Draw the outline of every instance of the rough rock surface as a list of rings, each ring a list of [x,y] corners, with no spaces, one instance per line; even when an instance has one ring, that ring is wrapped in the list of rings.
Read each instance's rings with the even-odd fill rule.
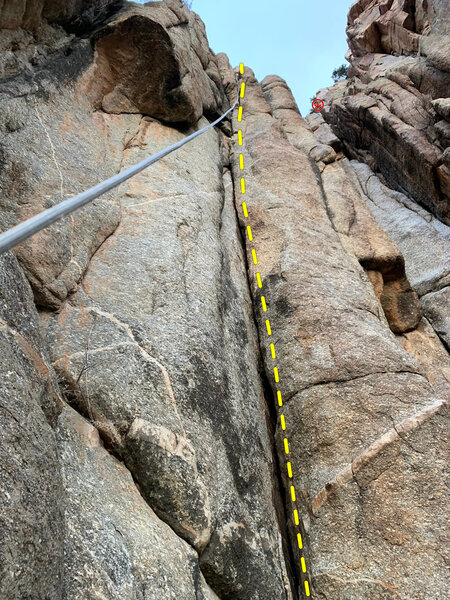
[[[25,38],[14,44],[10,39],[8,49],[3,53],[4,79],[0,81],[0,130],[3,136],[0,145],[1,226],[6,228],[117,173],[122,167],[122,153],[137,131],[142,115],[128,113],[141,113],[174,122],[196,123],[202,114],[215,115],[228,107],[215,59],[208,49],[203,23],[181,3],[173,1],[162,4],[127,8],[94,35],[97,42],[93,53],[89,41],[72,37],[59,30],[41,28],[42,41],[23,30],[16,31]],[[64,221],[60,221],[21,246],[17,254],[33,285],[37,303],[55,309],[76,288],[94,252],[115,229],[119,221],[118,193],[114,190]],[[147,60],[146,56],[155,56],[155,63]]]
[[[421,299],[425,315],[448,348],[450,339],[450,314],[449,307],[450,271],[450,228],[405,195],[387,188],[371,170],[367,165],[352,160],[352,167],[360,183],[362,196],[368,207],[379,223],[397,245],[406,260],[406,273],[411,284]]]
[[[65,563],[64,598],[88,598],[101,597],[110,600],[158,600],[165,598],[212,600],[217,598],[205,582],[200,570],[196,553],[171,530],[169,526],[160,521],[139,493],[127,468],[106,451],[95,428],[71,409],[65,408],[60,419],[57,434],[65,488]]]
[[[170,600],[304,600],[307,581],[313,598],[328,600],[439,600],[450,595],[446,574],[448,428],[447,403],[450,396],[450,238],[445,190],[449,180],[448,13],[443,0],[358,0],[349,12],[350,78],[327,92],[327,112],[302,118],[287,83],[272,74],[259,83],[247,68],[242,121],[228,120],[90,205],[43,231],[0,258],[0,598],[7,600]],[[205,125],[236,101],[236,73],[225,54],[213,55],[202,22],[181,0],[167,0],[140,5],[116,1],[0,0],[0,231],[142,160]],[[242,172],[246,182],[247,218],[242,207]],[[289,437],[290,476],[286,463],[284,436]],[[298,526],[293,511],[291,484],[295,484]]]
[[[119,8],[123,4],[122,0],[22,0],[18,2],[3,1],[0,7],[0,29],[14,29],[21,28],[31,32],[40,28],[45,21],[62,25],[71,30],[79,30],[84,31],[98,24]]]
[[[55,437],[50,424],[55,422],[58,400],[55,384],[40,335],[38,317],[28,284],[14,256],[8,253],[0,257],[0,469],[0,597],[5,600],[25,598],[57,600],[61,598],[63,549],[62,544],[63,519],[62,508],[62,486]]]
[[[99,97],[97,102],[106,113],[144,113],[165,121],[195,124],[203,114],[216,118],[228,108],[215,56],[210,52],[203,22],[185,6],[175,0],[162,3],[150,3],[144,7],[135,5],[124,10],[97,34],[96,55],[96,66],[92,78]]]
[[[389,186],[406,193],[450,225],[450,171],[444,152],[450,140],[447,105],[450,86],[450,20],[447,2],[438,0],[412,2],[408,0],[357,0],[349,12],[347,32],[349,43],[349,78],[326,90],[321,90],[319,94],[326,102],[324,117],[344,144],[346,150],[351,157],[364,161],[374,170],[381,172]]]
[[[78,408],[92,419],[131,471],[148,503],[171,528],[199,552],[201,566],[208,582],[219,596],[254,599],[289,597],[276,514],[272,506],[272,459],[264,415],[264,397],[258,374],[258,357],[242,254],[235,221],[230,177],[224,174],[219,134],[211,131],[122,186],[122,219],[119,227],[92,259],[81,289],[48,324],[55,368],[73,389]],[[151,119],[145,119],[124,158],[126,167],[182,138],[182,134]]]

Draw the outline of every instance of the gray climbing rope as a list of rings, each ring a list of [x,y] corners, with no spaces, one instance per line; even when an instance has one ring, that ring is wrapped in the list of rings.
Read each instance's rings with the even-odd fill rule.
[[[65,200],[16,226],[0,234],[0,254],[9,250],[21,242],[60,219],[68,215],[131,178],[159,160],[191,141],[219,123],[234,110],[240,100],[236,100],[233,106],[219,118],[205,127],[163,150],[145,159],[139,163],[119,173],[76,196]]]

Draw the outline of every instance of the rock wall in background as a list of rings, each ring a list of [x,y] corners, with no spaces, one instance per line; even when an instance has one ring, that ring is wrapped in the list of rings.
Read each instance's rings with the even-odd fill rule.
[[[447,13],[443,2],[359,1],[349,11],[350,78],[323,93],[328,106],[322,115],[301,116],[286,82],[274,75],[258,83],[247,67],[242,123],[234,117],[80,211],[46,229],[0,258],[0,531],[0,596],[6,600],[77,600],[82,597],[121,600],[293,600],[305,597],[304,580],[309,580],[313,599],[370,600],[443,598],[450,593],[445,575],[446,475],[450,371],[449,258],[447,133],[448,117]],[[5,2],[0,7],[0,228],[4,230],[183,138],[227,110],[236,99],[236,75],[225,56],[211,53],[201,19],[178,0],[141,5],[118,2]],[[283,432],[261,295],[267,300],[288,428]],[[289,487],[295,483],[307,569],[302,572]],[[262,287],[258,287],[246,228],[251,222]],[[244,157],[248,219],[242,208],[240,153]],[[287,476],[283,438],[289,436],[293,478]]]
[[[321,93],[327,105],[324,115],[344,144],[346,151],[352,158],[366,162],[372,169],[381,173],[389,186],[410,196],[448,225],[450,224],[449,200],[450,194],[450,157],[448,149],[450,137],[450,105],[448,95],[450,87],[450,13],[447,2],[439,0],[387,0],[359,0],[353,4],[349,12],[347,32],[349,44],[348,60],[350,61],[349,78]]]

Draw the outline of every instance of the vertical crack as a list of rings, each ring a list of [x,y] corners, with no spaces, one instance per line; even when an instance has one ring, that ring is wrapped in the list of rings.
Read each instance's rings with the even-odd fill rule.
[[[266,427],[268,431],[272,461],[272,497],[281,538],[283,555],[292,595],[294,600],[298,600],[297,590],[299,589],[300,582],[293,549],[293,544],[290,543],[288,522],[286,490],[282,480],[280,461],[275,442],[275,433],[277,421],[277,414],[274,393],[265,371],[261,340],[256,311],[255,300],[253,295],[249,276],[250,270],[246,249],[245,239],[241,225],[236,205],[235,182],[232,169],[230,169],[233,192],[233,208],[237,225],[238,235],[238,240],[242,250],[246,277],[247,288],[251,299],[252,319],[258,350],[258,371],[264,398]]]

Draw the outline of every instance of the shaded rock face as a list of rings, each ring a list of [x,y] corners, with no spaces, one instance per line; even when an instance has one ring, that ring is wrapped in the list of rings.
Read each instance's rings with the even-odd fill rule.
[[[94,2],[86,0],[23,0],[18,2],[4,1],[0,8],[0,29],[13,29],[22,28],[29,31],[37,30],[44,20],[49,22],[63,25],[69,29],[83,31],[99,23],[113,13],[123,4],[122,0],[94,0]]]
[[[319,92],[326,102],[324,117],[344,143],[347,153],[353,158],[365,162],[373,169],[381,173],[389,185],[399,191],[408,194],[446,223],[450,224],[449,166],[444,152],[450,141],[447,104],[450,85],[450,60],[449,14],[447,2],[432,1],[426,2],[361,0],[354,3],[349,13],[347,33],[349,42],[349,78],[330,89]]]
[[[302,118],[286,81],[272,74],[259,83],[247,67],[242,121],[237,114],[87,207],[43,231],[0,258],[0,596],[6,600],[75,600],[86,598],[129,600],[297,600],[308,597],[338,600],[423,599],[424,588],[433,600],[449,596],[444,539],[448,502],[444,484],[448,454],[450,236],[442,192],[449,160],[444,148],[448,117],[444,37],[447,32],[445,2],[360,1],[349,11],[349,35],[353,79],[328,91],[328,112]],[[236,74],[226,56],[211,53],[201,19],[178,0],[148,3],[28,1],[3,1],[0,12],[0,229],[5,229],[173,144],[224,112],[236,100]],[[289,472],[284,438],[289,438]]]
[[[55,436],[51,426],[55,424],[58,412],[57,385],[48,360],[39,330],[39,322],[28,283],[15,258],[9,253],[0,257],[0,373],[1,377],[0,398],[1,435],[0,440],[0,529],[1,533],[0,556],[0,596],[6,600],[22,598],[39,598],[60,599],[63,584],[62,573],[63,550],[62,545],[63,520],[62,503],[63,492]]]

